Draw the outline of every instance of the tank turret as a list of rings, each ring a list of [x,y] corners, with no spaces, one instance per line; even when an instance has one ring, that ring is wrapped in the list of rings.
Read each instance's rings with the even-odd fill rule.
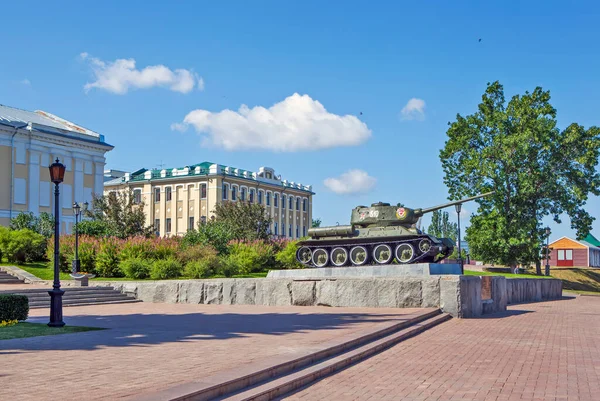
[[[454,242],[448,238],[437,238],[423,233],[414,226],[424,214],[491,195],[494,191],[428,208],[414,209],[402,206],[395,206],[382,202],[373,203],[370,207],[360,205],[353,209],[349,225],[312,228],[308,230],[309,239],[298,242],[297,260],[306,265],[320,267],[332,266],[339,267],[349,264],[361,266],[370,262],[378,264],[436,262],[448,256],[454,250]]]

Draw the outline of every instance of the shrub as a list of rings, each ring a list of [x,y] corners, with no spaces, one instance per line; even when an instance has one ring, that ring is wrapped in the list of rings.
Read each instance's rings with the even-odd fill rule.
[[[240,274],[248,274],[262,271],[274,265],[274,259],[273,246],[265,241],[257,240],[250,242],[234,241],[230,243],[229,258],[232,262],[238,266]]]
[[[25,320],[28,318],[29,308],[28,298],[24,295],[6,294],[0,294],[0,321],[20,320],[19,321]]]
[[[239,261],[235,258],[229,255],[219,257],[218,267],[217,270],[217,274],[222,275],[228,278],[240,273],[240,268]]]
[[[126,277],[134,279],[143,279],[148,278],[150,274],[150,270],[152,262],[148,260],[139,258],[131,258],[123,260],[120,264],[120,268]]]
[[[201,259],[193,261],[188,262],[185,267],[185,275],[191,278],[199,279],[200,278],[206,278],[210,277],[214,275],[219,271],[220,261],[215,251],[215,255],[208,255]]]
[[[212,246],[199,244],[200,245],[187,246],[177,253],[177,257],[183,265],[187,265],[190,262],[198,261],[207,257],[212,256],[217,256],[217,252]]]
[[[78,254],[80,262],[80,268],[82,272],[91,273],[97,274],[96,267],[96,259],[97,245],[94,239],[90,237],[80,237],[79,242],[79,247]]]
[[[297,261],[296,257],[297,245],[297,241],[289,241],[283,249],[276,253],[275,257],[276,261],[280,264],[280,268],[289,269],[303,268],[303,265]]]
[[[163,279],[176,278],[182,275],[183,268],[180,262],[174,258],[170,257],[166,259],[159,259],[154,262],[151,268],[150,274],[151,278],[156,280]]]
[[[215,248],[219,254],[227,254],[229,241],[233,239],[233,235],[229,227],[224,223],[215,221],[212,221],[199,225],[197,230],[188,230],[181,240],[184,246],[196,245],[200,244],[209,245]]]
[[[2,244],[2,252],[9,262],[13,262],[17,264],[22,264],[26,262],[30,262],[43,260],[46,247],[46,240],[43,236],[28,229],[21,229],[3,233]]]
[[[123,274],[119,267],[119,250],[118,241],[113,238],[107,238],[102,240],[96,258],[96,269],[95,269],[99,276],[106,277],[122,277]]]
[[[157,239],[154,243],[152,258],[156,259],[166,259],[173,258],[176,256],[180,246],[180,237],[173,237],[169,238]]]
[[[125,260],[135,258],[149,259],[154,257],[153,243],[149,240],[144,238],[138,237],[127,239],[127,241],[124,244],[122,249],[120,253],[120,259]]]

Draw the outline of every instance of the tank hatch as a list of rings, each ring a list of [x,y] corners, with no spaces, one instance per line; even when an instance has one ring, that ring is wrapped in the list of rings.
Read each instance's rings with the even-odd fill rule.
[[[381,202],[375,202],[377,203],[372,203],[371,207],[384,206],[390,206],[390,204],[389,203]]]

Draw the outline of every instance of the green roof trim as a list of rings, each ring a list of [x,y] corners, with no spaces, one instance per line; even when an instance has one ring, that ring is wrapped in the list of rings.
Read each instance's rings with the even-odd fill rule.
[[[594,237],[590,232],[583,240],[597,247],[600,247],[600,241]]]

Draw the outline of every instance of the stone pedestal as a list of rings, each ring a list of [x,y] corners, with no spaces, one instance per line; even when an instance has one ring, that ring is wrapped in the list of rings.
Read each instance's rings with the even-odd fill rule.
[[[81,287],[85,286],[89,286],[89,278],[91,278],[95,277],[95,275],[85,274],[70,274],[74,281],[74,286]]]
[[[329,278],[338,277],[342,278],[359,277],[363,278],[370,277],[391,277],[414,276],[453,275],[461,275],[460,264],[421,263],[416,264],[403,264],[355,266],[324,268],[313,268],[286,270],[270,270],[267,277],[270,278]]]

